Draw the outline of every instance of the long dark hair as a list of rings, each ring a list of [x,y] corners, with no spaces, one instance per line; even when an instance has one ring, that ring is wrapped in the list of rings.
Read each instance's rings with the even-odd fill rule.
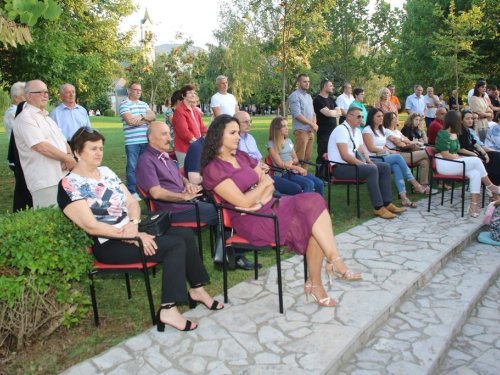
[[[375,128],[373,119],[375,115],[379,112],[383,112],[381,109],[374,107],[368,112],[367,119],[365,126],[370,126],[371,129],[375,136],[376,136],[377,133]],[[379,133],[385,137],[385,133],[383,129],[383,125],[382,123],[379,127]]]
[[[462,132],[462,116],[460,112],[455,110],[452,110],[447,113],[444,119],[444,125],[443,130],[448,130],[446,129],[451,128],[451,133],[454,134],[460,135]]]
[[[384,114],[383,120],[383,124],[384,128],[391,129],[392,125],[392,121],[394,116],[398,116],[393,112],[388,112]]]
[[[207,132],[203,147],[201,158],[200,173],[203,173],[204,168],[219,154],[222,146],[222,142],[223,134],[227,124],[231,122],[235,122],[239,124],[239,120],[235,117],[228,115],[224,114],[216,117],[210,125]]]
[[[486,81],[482,80],[478,80],[474,88],[473,96],[476,96],[478,97],[482,94],[479,91],[479,87],[486,86]]]

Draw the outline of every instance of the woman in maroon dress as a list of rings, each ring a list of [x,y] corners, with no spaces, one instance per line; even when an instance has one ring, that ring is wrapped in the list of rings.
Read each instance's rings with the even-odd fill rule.
[[[273,198],[274,185],[272,180],[254,159],[244,152],[237,151],[239,140],[239,124],[237,119],[228,115],[220,115],[212,122],[207,133],[201,160],[201,167],[205,188],[220,197],[225,204],[248,211],[268,214],[273,213],[279,217],[279,233],[289,250],[301,255],[306,254],[309,272],[309,278],[304,287],[306,294],[311,294],[318,304],[325,306],[335,306],[337,302],[328,296],[322,284],[321,271],[323,260],[326,256],[327,262],[325,270],[331,280],[333,275],[348,281],[362,280],[361,275],[350,271],[340,257],[336,246],[330,217],[323,197],[316,193],[305,193],[294,196],[284,197],[279,201]],[[268,219],[229,211],[230,218],[237,233],[254,245],[261,246],[274,242],[274,227],[269,225]]]

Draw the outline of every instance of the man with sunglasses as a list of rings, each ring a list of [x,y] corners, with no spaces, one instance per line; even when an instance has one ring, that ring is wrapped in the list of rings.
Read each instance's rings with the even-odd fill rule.
[[[32,80],[27,83],[24,89],[24,95],[27,103],[22,112],[15,118],[13,130],[15,137],[21,164],[25,177],[27,185],[33,197],[33,207],[37,208],[57,205],[57,191],[59,182],[76,163],[65,137],[55,122],[49,117],[49,113],[45,110],[49,97],[46,85],[41,80]]]
[[[127,188],[135,199],[139,201],[141,200],[136,191],[136,184],[135,171],[139,157],[145,152],[148,144],[146,133],[151,122],[156,120],[156,115],[149,107],[147,103],[139,100],[142,94],[142,88],[140,84],[136,82],[131,82],[128,89],[128,98],[121,103],[120,108],[120,115],[122,119],[125,138],[125,149],[127,157],[126,174]]]

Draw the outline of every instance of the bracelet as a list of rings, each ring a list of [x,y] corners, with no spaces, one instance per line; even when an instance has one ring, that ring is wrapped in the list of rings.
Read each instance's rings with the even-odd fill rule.
[[[259,204],[263,207],[264,206],[263,202],[259,199],[260,200],[257,200],[255,204]]]

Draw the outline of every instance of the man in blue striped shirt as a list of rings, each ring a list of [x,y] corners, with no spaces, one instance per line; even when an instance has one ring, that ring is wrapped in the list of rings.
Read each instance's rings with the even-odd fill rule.
[[[142,93],[142,89],[140,84],[136,82],[132,82],[129,86],[128,91],[128,98],[121,103],[120,108],[120,114],[122,119],[125,138],[125,149],[127,157],[126,173],[127,187],[136,200],[141,200],[136,191],[136,186],[135,169],[139,158],[146,149],[148,144],[146,133],[150,123],[156,120],[156,115],[149,107],[147,103],[139,100]]]

